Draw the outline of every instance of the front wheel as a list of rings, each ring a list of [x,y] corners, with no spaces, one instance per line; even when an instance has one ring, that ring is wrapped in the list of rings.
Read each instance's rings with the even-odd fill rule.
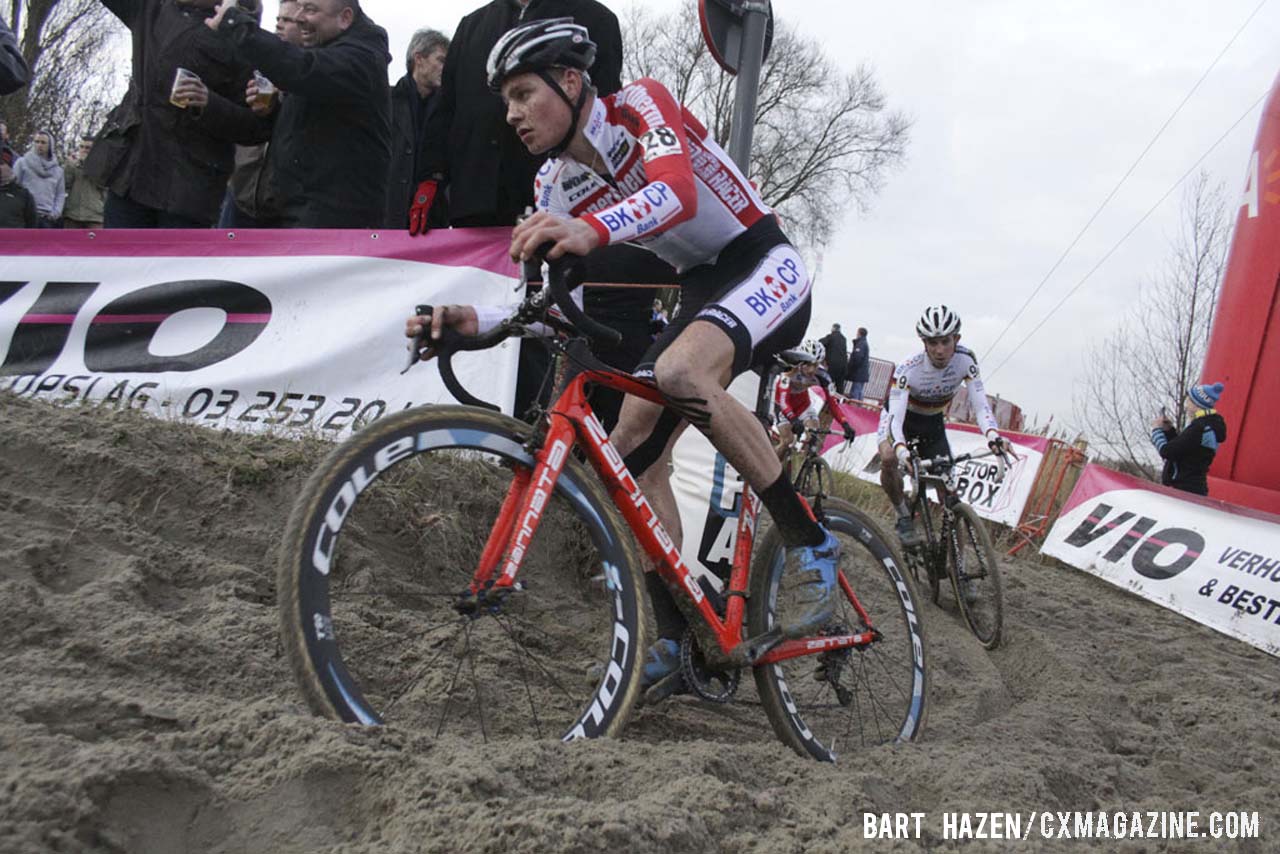
[[[753,673],[763,706],[777,737],[802,755],[834,762],[838,750],[914,740],[923,726],[927,699],[925,640],[918,595],[884,534],[870,518],[843,500],[828,498],[824,503],[823,523],[841,544],[840,571],[849,582],[853,597],[842,590],[834,617],[817,635],[834,636],[874,629],[877,638],[865,646],[817,653],[757,667]],[[760,539],[749,582],[748,633],[756,637],[784,621],[789,609],[796,607],[793,573],[785,571],[785,549],[776,525]]]
[[[314,711],[343,721],[376,724],[387,721],[478,741],[524,737],[589,737],[619,734],[638,695],[639,668],[645,646],[639,555],[595,475],[571,457],[550,495],[534,492],[541,518],[515,518],[514,495],[527,487],[535,460],[526,448],[530,428],[505,416],[465,407],[441,406],[406,411],[375,422],[333,451],[307,482],[289,518],[278,565],[278,603],[284,646],[305,698]],[[524,551],[519,590],[469,610],[460,595],[469,586],[495,525],[505,524],[510,536],[501,542]],[[487,550],[491,557],[510,554],[503,548]]]
[[[953,508],[954,520],[948,550],[948,572],[951,577],[958,605],[964,620],[980,643],[987,649],[993,649],[999,644],[1002,632],[1003,592],[998,559],[984,522],[970,506],[960,503]]]

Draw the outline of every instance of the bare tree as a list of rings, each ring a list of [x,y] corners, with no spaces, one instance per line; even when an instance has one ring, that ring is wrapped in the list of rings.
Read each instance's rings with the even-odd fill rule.
[[[1155,459],[1150,441],[1151,421],[1163,408],[1179,430],[1188,422],[1182,405],[1187,389],[1198,381],[1208,342],[1220,284],[1224,272],[1230,225],[1223,185],[1211,183],[1209,175],[1202,171],[1184,192],[1178,232],[1171,241],[1171,252],[1159,272],[1144,284],[1137,299],[1118,328],[1087,351],[1085,376],[1073,399],[1075,414],[1091,444],[1130,470],[1152,473]]]
[[[49,130],[63,151],[75,146],[75,136],[96,130],[106,112],[118,99],[124,80],[110,70],[119,66],[117,42],[124,29],[98,0],[2,0],[0,10],[18,36],[20,47],[33,73],[30,86],[0,100],[0,113],[6,121],[15,146],[23,151],[36,130]]]
[[[817,251],[828,241],[840,214],[852,203],[864,211],[881,187],[889,169],[903,162],[912,122],[903,113],[886,111],[886,99],[868,65],[846,74],[827,56],[817,41],[800,35],[783,21],[777,21],[771,52],[762,71],[753,138],[751,174],[765,200],[778,211],[792,239]],[[717,66],[703,40],[694,1],[686,0],[678,12],[660,17],[638,2],[623,12],[624,78],[654,77],[668,87],[676,99],[701,119],[720,145],[726,145],[730,134],[736,79]]]

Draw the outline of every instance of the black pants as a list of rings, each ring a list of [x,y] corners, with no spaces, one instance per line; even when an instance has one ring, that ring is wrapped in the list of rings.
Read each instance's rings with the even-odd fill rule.
[[[104,211],[104,226],[109,229],[115,228],[209,228],[212,223],[168,212],[141,204],[131,199],[109,191],[106,199]]]

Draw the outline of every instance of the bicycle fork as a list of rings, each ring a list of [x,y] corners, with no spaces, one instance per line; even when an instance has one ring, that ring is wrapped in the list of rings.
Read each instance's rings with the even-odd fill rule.
[[[496,607],[507,594],[520,588],[516,578],[528,549],[575,442],[575,433],[572,423],[566,419],[553,417],[545,441],[532,470],[524,467],[517,468],[480,558],[471,582],[456,604],[460,612],[471,613],[486,605]]]

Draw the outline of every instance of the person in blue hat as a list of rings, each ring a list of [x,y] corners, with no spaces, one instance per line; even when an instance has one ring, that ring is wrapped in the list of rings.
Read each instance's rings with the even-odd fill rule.
[[[1214,407],[1225,389],[1222,382],[1198,385],[1189,388],[1184,406],[1190,421],[1181,433],[1175,433],[1174,425],[1164,412],[1153,422],[1152,442],[1164,462],[1161,479],[1163,485],[1200,495],[1208,495],[1207,473],[1219,446],[1225,442],[1227,435],[1225,421]]]

